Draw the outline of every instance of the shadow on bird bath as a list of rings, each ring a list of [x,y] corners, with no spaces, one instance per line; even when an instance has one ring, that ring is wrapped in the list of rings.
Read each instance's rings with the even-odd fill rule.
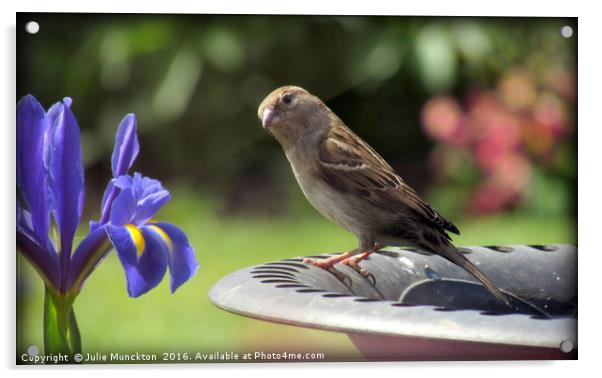
[[[303,263],[301,257],[272,262],[238,271],[223,278],[209,292],[213,304],[230,312],[275,322],[347,333],[366,359],[376,360],[505,359],[576,359],[577,275],[576,267],[577,247],[569,245],[530,246],[515,246],[465,247],[460,249],[509,297],[510,307],[501,303],[469,274],[457,266],[438,256],[410,250],[385,250],[374,254],[361,265],[375,276],[375,284],[348,267],[338,264],[335,268],[350,278],[342,281],[324,270]],[[312,258],[326,258],[331,255],[324,254]]]

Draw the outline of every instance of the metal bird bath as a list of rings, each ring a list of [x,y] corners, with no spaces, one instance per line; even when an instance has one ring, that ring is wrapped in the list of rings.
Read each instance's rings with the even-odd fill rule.
[[[367,360],[472,360],[497,359],[577,359],[577,247],[573,245],[508,246],[466,247],[460,248],[510,299],[512,309],[500,304],[488,291],[465,271],[440,257],[413,250],[396,249],[375,253],[361,264],[376,277],[376,285],[348,267],[337,264],[336,268],[351,278],[343,282],[324,270],[303,263],[301,257],[266,263],[237,271],[221,279],[209,292],[212,303],[227,311],[254,318],[292,325],[346,333]],[[327,258],[326,254],[312,258]]]

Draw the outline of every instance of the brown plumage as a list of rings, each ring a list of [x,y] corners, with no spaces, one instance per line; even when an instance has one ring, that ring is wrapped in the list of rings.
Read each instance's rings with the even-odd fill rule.
[[[457,227],[424,201],[393,169],[379,154],[344,124],[323,102],[300,87],[286,86],[277,89],[267,96],[259,107],[258,114],[264,128],[268,129],[281,144],[297,180],[307,199],[322,215],[356,235],[360,244],[357,249],[328,259],[320,260],[306,259],[308,263],[328,269],[338,262],[348,265],[366,277],[372,276],[357,264],[382,245],[416,247],[439,255],[460,266],[481,281],[494,296],[504,303],[508,303],[507,299],[485,275],[454,247],[447,232],[459,234]]]

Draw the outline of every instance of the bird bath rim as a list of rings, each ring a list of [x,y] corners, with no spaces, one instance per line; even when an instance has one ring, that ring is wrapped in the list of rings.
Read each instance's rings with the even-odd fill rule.
[[[374,336],[397,341],[424,340],[430,351],[433,345],[452,345],[447,350],[454,350],[453,345],[462,345],[466,353],[457,355],[458,360],[473,357],[479,358],[479,351],[490,351],[484,357],[489,359],[496,356],[496,351],[504,358],[575,358],[577,345],[576,334],[576,245],[541,245],[535,246],[514,245],[510,246],[468,247],[461,248],[506,294],[519,291],[528,298],[529,307],[521,307],[521,299],[513,299],[512,303],[518,306],[518,313],[503,313],[496,301],[487,299],[488,292],[460,268],[437,256],[426,256],[418,251],[398,249],[382,251],[361,264],[376,275],[377,285],[368,285],[366,280],[347,267],[338,265],[337,268],[352,278],[351,289],[326,271],[303,263],[302,256],[252,266],[227,275],[212,287],[209,296],[213,304],[227,311],[258,319],[290,325],[347,333],[360,349],[374,346]],[[535,290],[537,285],[530,284],[529,268],[547,288]],[[414,301],[427,297],[439,304],[405,303],[413,295]],[[413,285],[407,285],[397,300],[392,299],[400,292],[395,283],[405,280]],[[572,346],[568,352],[560,349],[561,343]],[[504,260],[511,269],[505,270],[499,267]],[[549,278],[542,278],[541,271],[549,271]],[[483,308],[475,308],[475,303],[485,303]],[[365,357],[370,355],[370,350],[362,350]],[[412,359],[428,359],[428,353],[422,358],[416,356]],[[463,299],[465,293],[470,293],[468,301]],[[324,258],[330,254],[309,257]],[[445,355],[433,359],[447,359]]]

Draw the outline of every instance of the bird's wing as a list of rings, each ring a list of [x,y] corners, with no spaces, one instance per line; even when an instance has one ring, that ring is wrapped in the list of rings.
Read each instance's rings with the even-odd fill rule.
[[[324,181],[334,188],[344,192],[352,193],[380,207],[396,212],[406,211],[408,208],[414,212],[419,219],[440,229],[459,234],[459,230],[428,204],[394,172],[393,168],[375,151],[349,129],[341,123],[332,129],[320,142],[318,147],[319,157],[319,172]]]

